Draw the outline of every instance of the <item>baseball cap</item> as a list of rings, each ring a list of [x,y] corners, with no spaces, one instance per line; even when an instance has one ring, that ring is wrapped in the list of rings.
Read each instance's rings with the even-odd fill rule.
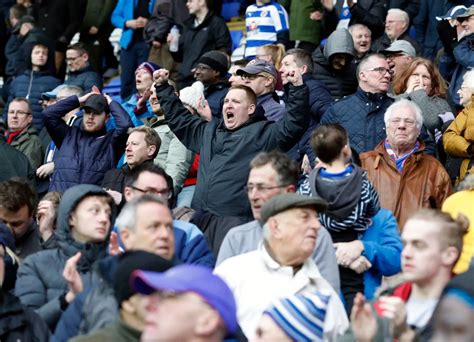
[[[67,87],[67,85],[63,84],[58,86],[52,90],[51,91],[42,93],[41,98],[44,100],[56,99],[58,92]]]
[[[459,5],[452,8],[443,16],[436,16],[436,18],[438,21],[445,20],[450,20],[455,18],[459,15],[463,13],[468,8],[462,5]]]
[[[386,49],[379,52],[385,55],[389,55],[394,53],[398,53],[402,52],[410,56],[415,57],[416,57],[416,51],[412,44],[405,40],[396,40]]]
[[[276,69],[274,65],[266,61],[262,60],[253,60],[248,63],[245,67],[238,70],[237,70],[236,74],[240,76],[244,75],[245,74],[256,75],[260,73],[265,72],[269,74],[274,78],[276,79],[278,74]]]
[[[84,104],[81,108],[84,109],[89,108],[93,110],[95,112],[100,113],[105,112],[107,115],[110,111],[106,98],[103,95],[99,94],[94,94],[87,98],[87,99]]]
[[[131,279],[132,287],[138,292],[148,295],[158,290],[167,291],[171,291],[179,293],[190,292],[196,293],[200,296],[212,307],[219,313],[229,333],[233,334],[237,329],[236,306],[235,300],[232,292],[225,282],[218,276],[213,274],[211,269],[202,266],[182,264],[174,267],[165,272],[161,273],[144,271],[140,270],[133,272]]]
[[[294,193],[285,193],[274,197],[264,204],[262,208],[260,213],[261,217],[260,222],[262,225],[267,222],[269,218],[281,212],[294,208],[311,207],[315,209],[319,212],[323,212],[327,210],[327,202],[323,199],[315,196],[309,197]]]
[[[474,15],[474,5],[471,6],[455,16],[452,17],[455,19],[460,18],[464,18],[469,17],[473,15]]]

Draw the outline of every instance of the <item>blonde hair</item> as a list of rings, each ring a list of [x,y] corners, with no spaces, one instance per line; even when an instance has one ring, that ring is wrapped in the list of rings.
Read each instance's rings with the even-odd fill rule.
[[[267,54],[271,56],[272,62],[278,71],[281,66],[281,62],[285,53],[285,48],[283,44],[268,44],[260,47],[258,48],[264,49],[264,50]]]

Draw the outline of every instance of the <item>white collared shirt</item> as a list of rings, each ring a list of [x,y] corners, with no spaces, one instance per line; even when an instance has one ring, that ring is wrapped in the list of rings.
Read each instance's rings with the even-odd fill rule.
[[[257,250],[230,258],[223,262],[215,269],[214,273],[223,278],[232,290],[236,300],[238,321],[247,338],[253,338],[260,318],[264,311],[276,299],[299,293],[315,290],[321,291],[331,295],[324,324],[324,332],[325,340],[333,340],[337,336],[343,334],[350,325],[343,305],[338,295],[327,281],[321,275],[312,258],[307,259],[300,270],[295,275],[292,266],[281,266],[269,255],[262,242]]]

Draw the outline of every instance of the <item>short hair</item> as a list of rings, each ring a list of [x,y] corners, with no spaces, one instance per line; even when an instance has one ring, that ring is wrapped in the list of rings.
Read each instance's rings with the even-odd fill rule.
[[[234,61],[232,62],[232,66],[238,66],[243,67],[247,66],[247,64],[251,61],[248,59],[242,58],[244,59],[240,59],[236,61]]]
[[[345,128],[338,124],[323,124],[313,130],[310,143],[315,154],[323,163],[331,163],[339,157],[344,146],[348,145],[348,134]]]
[[[54,192],[49,192],[44,195],[41,199],[41,201],[50,201],[56,209],[57,209],[60,203],[62,197],[62,193],[52,191]]]
[[[28,112],[32,115],[32,108],[31,101],[24,97],[15,97],[10,103],[9,105],[14,102],[22,102],[26,103],[28,108]]]
[[[270,55],[272,59],[272,62],[277,70],[278,70],[281,65],[281,62],[284,56],[285,52],[285,46],[282,44],[268,44],[258,47],[259,48],[264,49],[266,53]]]
[[[360,77],[359,76],[360,72],[364,70],[365,69],[367,64],[368,64],[373,60],[371,59],[377,58],[381,59],[386,60],[386,56],[382,54],[378,53],[374,53],[368,55],[361,60],[356,69],[356,76],[358,81],[360,81]]]
[[[255,93],[250,87],[243,85],[235,85],[231,87],[230,87],[227,93],[228,93],[232,90],[236,89],[243,90],[246,94],[246,96],[250,103],[256,105],[257,101],[257,97]]]
[[[164,200],[158,196],[154,195],[146,194],[145,195],[134,198],[127,202],[116,219],[115,223],[119,230],[128,229],[134,231],[137,218],[137,211],[139,206],[143,204],[150,203],[154,203],[162,205],[168,208]]]
[[[469,88],[473,90],[474,92],[474,69],[471,69],[466,72],[463,77],[463,83],[467,83],[465,85]]]
[[[385,126],[389,128],[390,119],[392,115],[398,108],[403,107],[408,107],[412,109],[415,113],[416,125],[418,129],[422,129],[421,128],[423,124],[423,118],[422,113],[420,108],[417,104],[412,101],[406,99],[402,99],[395,102],[387,108],[384,117]]]
[[[364,29],[368,30],[369,34],[372,35],[372,33],[371,31],[366,25],[357,23],[358,24],[354,24],[348,27],[348,32],[352,34],[355,29]]]
[[[12,17],[16,19],[19,19],[24,16],[27,15],[27,8],[20,4],[13,4],[9,9],[9,13],[10,17]]]
[[[474,190],[474,173],[470,173],[472,174],[467,174],[463,180],[457,185],[456,190],[457,191],[470,190]],[[473,224],[474,227],[474,221],[472,224]]]
[[[15,212],[19,210],[26,205],[28,208],[30,214],[34,213],[36,208],[37,202],[36,192],[26,179],[16,177],[9,180],[0,183],[0,207],[1,207],[9,211]]]
[[[251,160],[250,165],[251,169],[255,168],[259,168],[270,164],[277,174],[278,178],[278,183],[281,185],[297,185],[299,178],[299,168],[298,164],[284,153],[276,150],[268,152],[260,152]]]
[[[298,48],[294,48],[287,51],[284,56],[285,57],[290,55],[294,57],[296,64],[298,67],[307,66],[307,72],[312,74],[313,70],[313,61],[310,53],[303,49]]]
[[[423,58],[419,57],[414,59],[413,59],[406,69],[400,75],[396,75],[393,84],[393,91],[395,95],[404,93],[407,89],[408,80],[418,66],[422,65],[425,66],[431,78],[431,90],[426,94],[429,96],[434,96],[445,97],[447,90],[447,86],[438,69],[430,60]]]
[[[77,42],[77,43],[69,45],[67,48],[67,50],[76,50],[81,55],[85,54],[89,54],[88,50],[85,44],[81,42]]]
[[[407,28],[410,26],[410,19],[408,13],[398,8],[392,8],[387,11],[387,16],[390,14],[394,14],[399,16],[403,20],[405,21]]]
[[[438,210],[426,208],[422,208],[409,217],[409,220],[415,219],[427,222],[436,223],[440,225],[440,235],[442,244],[446,247],[455,247],[459,252],[458,259],[460,257],[463,245],[464,236],[469,228],[469,219],[463,214],[459,212],[456,218],[453,217],[449,214]],[[452,265],[456,264],[457,260]]]
[[[69,96],[75,95],[79,96],[83,93],[83,89],[78,86],[72,85],[63,85],[63,87],[57,93],[66,91],[68,97]]]
[[[174,197],[173,180],[166,172],[163,168],[157,165],[153,164],[143,163],[134,168],[126,175],[124,183],[124,187],[131,187],[135,184],[139,177],[143,172],[149,172],[163,177],[166,181],[168,189],[172,195],[169,201],[170,207],[174,201]]]
[[[145,139],[144,139],[148,147],[149,146],[153,145],[157,147],[156,148],[155,152],[152,156],[153,160],[158,154],[161,144],[161,139],[159,135],[153,128],[146,126],[139,126],[137,127],[132,127],[128,129],[128,135],[133,134],[131,133],[137,132],[144,133],[145,135]]]

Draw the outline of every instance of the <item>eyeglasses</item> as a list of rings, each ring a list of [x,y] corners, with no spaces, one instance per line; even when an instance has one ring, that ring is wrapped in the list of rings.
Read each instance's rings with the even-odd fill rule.
[[[153,194],[163,198],[171,199],[172,193],[168,190],[170,189],[164,189],[160,190],[154,189],[142,189],[132,185],[131,188],[142,193],[147,194]]]
[[[8,113],[8,115],[16,115],[14,114],[21,116],[25,116],[31,114],[31,112],[26,112],[21,110],[13,111],[14,110],[9,110]]]
[[[287,185],[270,186],[266,186],[259,184],[255,184],[257,185],[248,185],[244,187],[245,191],[249,194],[253,192],[253,190],[255,190],[260,193],[265,193],[270,190],[280,188],[286,187]]]
[[[376,67],[374,68],[367,69],[364,71],[374,71],[378,72],[381,76],[386,75],[384,74],[389,73],[391,75],[393,74],[393,70],[382,67]]]
[[[403,120],[400,118],[393,118],[395,119],[391,119],[390,122],[395,125],[398,126],[403,122],[407,127],[411,127],[415,126],[416,122],[415,120],[409,119],[403,119]]]
[[[80,58],[83,54],[79,55],[75,57],[66,57],[66,62],[73,62]]]

